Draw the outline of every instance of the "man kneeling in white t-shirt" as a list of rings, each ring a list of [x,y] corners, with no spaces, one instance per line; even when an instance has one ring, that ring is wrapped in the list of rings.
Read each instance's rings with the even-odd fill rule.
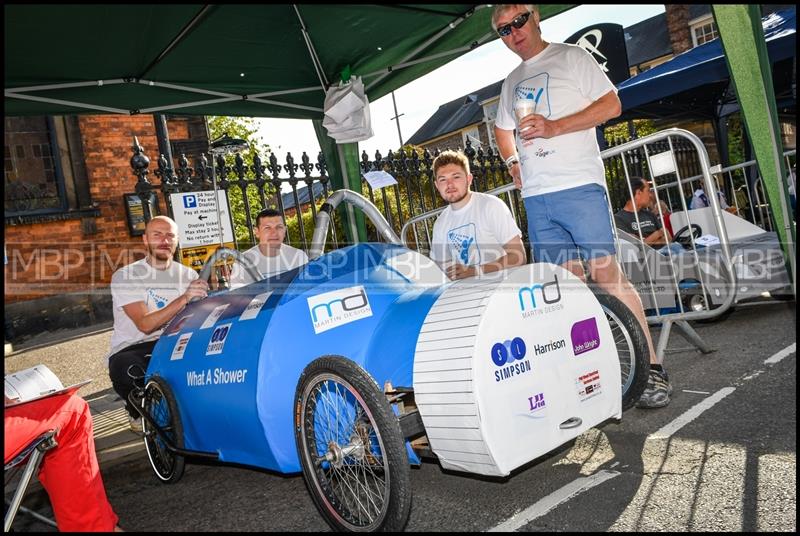
[[[450,279],[462,279],[497,271],[526,263],[526,255],[520,231],[508,207],[496,196],[470,191],[472,178],[467,157],[461,152],[445,151],[434,160],[433,165],[435,185],[441,196],[449,205],[440,215],[434,225],[430,257],[441,266]]]
[[[283,243],[286,235],[286,228],[280,213],[273,209],[264,209],[257,215],[254,229],[259,241],[258,245],[246,251],[243,255],[246,262],[256,268],[263,278],[272,276],[306,264],[309,259],[304,251]],[[254,282],[238,263],[234,263],[231,273],[231,288],[236,288]]]

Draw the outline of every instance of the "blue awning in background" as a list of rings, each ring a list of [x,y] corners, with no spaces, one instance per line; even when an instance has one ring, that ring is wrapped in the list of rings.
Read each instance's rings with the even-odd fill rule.
[[[714,90],[707,88],[706,93],[684,94],[683,97],[692,99],[696,104],[708,107],[721,104],[730,78],[721,43],[718,38],[710,42],[692,49],[668,61],[623,82],[618,87],[618,94],[622,104],[623,118],[632,118],[636,108],[643,107],[648,108],[646,115],[658,116],[655,106],[662,106],[665,112],[664,116],[669,116],[668,110],[687,110],[688,103],[675,102],[675,96],[711,84]],[[796,9],[787,9],[773,13],[762,19],[769,56],[772,64],[795,55]],[[710,100],[716,99],[716,102],[699,102]]]

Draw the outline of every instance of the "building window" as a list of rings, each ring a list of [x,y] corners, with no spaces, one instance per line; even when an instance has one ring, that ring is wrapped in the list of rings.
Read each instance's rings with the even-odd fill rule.
[[[52,117],[47,116],[34,116],[30,117],[5,117],[5,183],[4,207],[6,216],[13,216],[62,212],[67,208],[64,180],[55,137],[55,128]]]
[[[496,117],[499,104],[499,100],[497,99],[487,103],[483,103],[484,121],[487,128],[487,134],[489,145],[492,149],[497,149],[494,131]]]
[[[718,33],[712,17],[709,16],[690,23],[694,48],[708,42],[718,37]]]
[[[477,149],[482,146],[478,127],[474,126],[464,130],[462,130],[462,134],[463,146],[466,147],[468,139],[473,149]]]

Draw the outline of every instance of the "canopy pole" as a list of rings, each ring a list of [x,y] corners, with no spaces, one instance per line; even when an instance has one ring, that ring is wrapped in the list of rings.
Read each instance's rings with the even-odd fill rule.
[[[313,63],[315,69],[322,85],[324,91],[327,91],[329,84],[321,64],[309,36],[304,22],[301,16],[298,8],[296,4],[292,4],[301,26],[301,31]]]
[[[789,265],[788,269],[796,296],[796,268],[795,231],[787,201],[787,186],[784,179],[786,172],[783,165],[781,137],[777,120],[777,109],[768,54],[764,34],[759,5],[724,5],[714,4],[712,10],[719,33],[729,71],[740,102],[742,115],[755,155],[782,246]]]
[[[474,8],[468,11],[463,15],[458,17],[453,21],[449,23],[441,30],[407,55],[401,60],[401,64],[410,60],[418,54],[437,41],[442,37],[457,27],[471,16],[474,12]],[[390,74],[391,70],[387,70],[387,72],[380,76],[365,87],[367,91]],[[478,8],[483,7],[487,7],[485,6],[478,6]]]

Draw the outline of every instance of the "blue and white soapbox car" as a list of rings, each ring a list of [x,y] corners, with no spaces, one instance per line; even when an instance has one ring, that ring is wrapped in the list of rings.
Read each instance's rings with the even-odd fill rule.
[[[156,345],[137,400],[145,419],[145,446],[156,476],[167,483],[181,478],[186,457],[204,457],[287,473],[302,472],[317,507],[333,528],[343,530],[401,530],[411,510],[410,463],[419,463],[420,455],[435,455],[445,469],[502,477],[608,419],[621,418],[623,408],[631,406],[645,388],[648,367],[647,343],[632,313],[617,299],[591,290],[570,273],[552,264],[532,264],[472,279],[450,282],[437,265],[420,253],[395,244],[362,243],[319,256],[301,268],[192,303],[168,325]]]

